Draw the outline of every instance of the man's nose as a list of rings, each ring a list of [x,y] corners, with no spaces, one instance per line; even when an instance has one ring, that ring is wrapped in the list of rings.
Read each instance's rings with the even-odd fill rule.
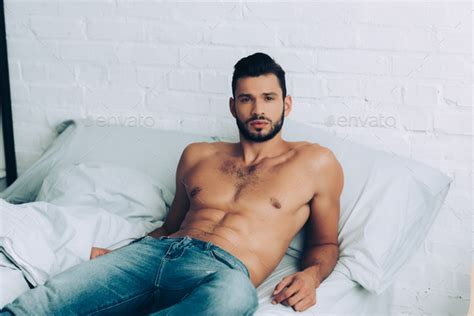
[[[252,114],[254,116],[260,117],[261,116],[265,116],[265,114],[263,108],[262,102],[258,100],[255,100],[253,105],[253,109]]]

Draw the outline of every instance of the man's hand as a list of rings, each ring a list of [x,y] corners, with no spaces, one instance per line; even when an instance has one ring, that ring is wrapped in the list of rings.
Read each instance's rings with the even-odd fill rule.
[[[291,275],[284,277],[281,282],[277,285],[273,294],[273,299],[272,304],[277,304],[281,302],[283,305],[290,306],[296,311],[303,311],[316,304],[316,289],[320,284],[316,277],[305,271],[300,271]]]
[[[108,253],[112,251],[113,250],[106,249],[104,248],[92,247],[90,257],[91,260],[97,257]]]

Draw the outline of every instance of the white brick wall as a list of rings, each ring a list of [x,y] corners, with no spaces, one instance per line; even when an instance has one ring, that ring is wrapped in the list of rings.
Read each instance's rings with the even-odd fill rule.
[[[193,131],[235,131],[234,121],[227,108],[233,66],[241,57],[263,50],[273,56],[287,72],[288,90],[295,100],[293,118],[308,122],[378,148],[418,159],[451,175],[454,181],[450,194],[424,245],[406,267],[397,282],[393,310],[397,314],[422,315],[465,315],[468,307],[470,267],[472,263],[473,216],[472,155],[473,130],[472,75],[472,15],[470,2],[449,2],[423,1],[398,3],[376,1],[360,3],[354,1],[257,3],[235,2],[168,2],[112,0],[29,1],[5,0],[6,22],[17,153],[20,174],[34,162],[54,138],[53,127],[64,119],[91,116],[106,119],[149,118],[155,127]],[[378,126],[343,124],[336,120],[352,118],[363,121],[376,116]]]

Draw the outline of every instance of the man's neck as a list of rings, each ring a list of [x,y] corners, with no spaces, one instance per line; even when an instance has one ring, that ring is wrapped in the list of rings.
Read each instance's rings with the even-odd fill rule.
[[[240,133],[240,142],[238,145],[238,153],[241,158],[246,166],[251,165],[257,164],[266,158],[276,157],[284,151],[288,149],[288,142],[284,141],[281,137],[281,131],[271,139],[263,142],[257,142],[245,139]]]

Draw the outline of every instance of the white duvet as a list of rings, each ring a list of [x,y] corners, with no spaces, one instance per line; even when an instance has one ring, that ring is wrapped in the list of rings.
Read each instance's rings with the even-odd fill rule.
[[[50,277],[81,262],[89,259],[91,248],[93,246],[105,247],[114,249],[129,243],[134,239],[144,235],[148,231],[153,230],[154,225],[148,222],[139,222],[126,219],[94,206],[59,206],[46,202],[38,202],[14,205],[0,199],[0,251],[22,271],[26,279],[34,286],[42,284]]]
[[[26,280],[33,286],[42,284],[51,277],[90,258],[90,251],[93,246],[115,249],[125,245],[162,225],[161,220],[166,212],[167,205],[164,198],[170,199],[170,193],[164,192],[155,181],[143,173],[127,168],[110,164],[91,163],[75,165],[55,170],[46,177],[38,195],[39,201],[15,205],[0,198],[0,264],[3,268],[0,273],[1,288],[0,295],[0,306],[4,305],[28,288]],[[19,278],[19,271],[24,279]]]

